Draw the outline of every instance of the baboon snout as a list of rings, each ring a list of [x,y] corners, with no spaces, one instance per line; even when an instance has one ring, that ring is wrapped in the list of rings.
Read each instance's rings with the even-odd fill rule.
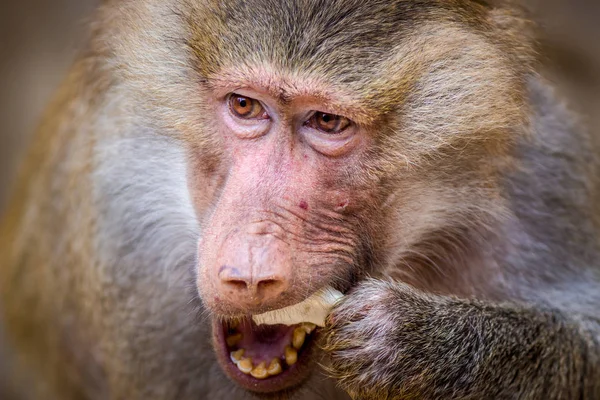
[[[223,265],[220,267],[217,279],[218,283],[218,290],[226,301],[230,301],[240,308],[252,308],[258,306],[266,306],[277,303],[281,295],[285,292],[289,285],[289,279],[281,270],[277,265],[268,265],[264,266],[248,263],[244,265]]]
[[[211,280],[215,296],[219,299],[220,307],[224,307],[232,311],[245,313],[267,308],[279,308],[291,285],[292,277],[290,250],[284,242],[269,235],[238,234],[223,241],[213,260],[207,260],[207,279]]]

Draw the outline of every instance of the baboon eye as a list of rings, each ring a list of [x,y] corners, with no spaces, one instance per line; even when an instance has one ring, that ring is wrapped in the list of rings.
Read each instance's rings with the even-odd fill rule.
[[[232,114],[239,118],[244,119],[268,119],[269,117],[266,111],[262,105],[258,100],[244,96],[240,95],[234,93],[230,95],[228,101],[230,110]]]
[[[350,120],[342,116],[327,113],[317,112],[305,123],[310,127],[316,129],[325,133],[334,134],[340,133],[350,126],[351,122]]]

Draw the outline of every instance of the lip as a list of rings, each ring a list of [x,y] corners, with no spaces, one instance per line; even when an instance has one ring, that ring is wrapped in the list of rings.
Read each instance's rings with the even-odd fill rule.
[[[212,323],[212,328],[213,344],[217,359],[222,369],[231,380],[243,388],[247,390],[259,393],[273,393],[283,391],[290,390],[297,386],[307,379],[312,369],[313,361],[313,355],[316,337],[311,338],[303,347],[303,351],[299,354],[298,361],[293,365],[289,367],[279,375],[260,380],[241,372],[235,364],[231,361],[228,349],[225,340],[225,335],[223,323],[218,318],[213,318]],[[317,332],[313,334],[316,336]]]

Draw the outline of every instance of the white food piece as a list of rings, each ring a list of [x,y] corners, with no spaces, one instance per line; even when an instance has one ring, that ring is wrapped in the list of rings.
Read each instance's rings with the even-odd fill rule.
[[[269,325],[281,324],[292,325],[309,322],[322,327],[325,326],[325,320],[327,316],[336,303],[343,297],[342,293],[330,287],[327,287],[317,292],[310,297],[301,302],[291,306],[252,316],[253,321],[258,325],[264,324]]]

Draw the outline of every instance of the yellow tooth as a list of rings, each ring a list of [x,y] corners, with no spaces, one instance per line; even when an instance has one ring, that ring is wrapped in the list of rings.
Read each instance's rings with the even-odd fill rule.
[[[274,358],[269,365],[267,371],[270,376],[278,375],[282,372],[282,368],[280,360],[278,358]]]
[[[231,335],[226,338],[226,342],[228,347],[232,347],[236,345],[242,338],[243,337],[241,333],[238,333]]]
[[[242,372],[246,374],[249,374],[253,369],[252,359],[250,358],[244,358],[238,362],[237,365],[238,369]]]
[[[257,379],[264,379],[268,377],[269,375],[266,367],[265,362],[261,362],[250,372],[251,376],[252,376]]]
[[[312,323],[308,322],[302,324],[302,329],[303,327],[306,333],[307,334],[311,334],[316,327],[316,325]]]
[[[302,327],[298,327],[294,329],[292,343],[293,347],[297,350],[301,348],[304,343],[306,335],[306,330]]]
[[[241,361],[245,351],[244,349],[240,349],[236,351],[233,351],[230,353],[230,357],[233,363],[236,364]]]
[[[229,322],[229,328],[232,329],[237,329],[239,325],[239,321],[238,319],[234,319]]]
[[[285,359],[288,366],[290,366],[294,365],[297,361],[297,350],[289,346],[286,346],[285,351]]]

